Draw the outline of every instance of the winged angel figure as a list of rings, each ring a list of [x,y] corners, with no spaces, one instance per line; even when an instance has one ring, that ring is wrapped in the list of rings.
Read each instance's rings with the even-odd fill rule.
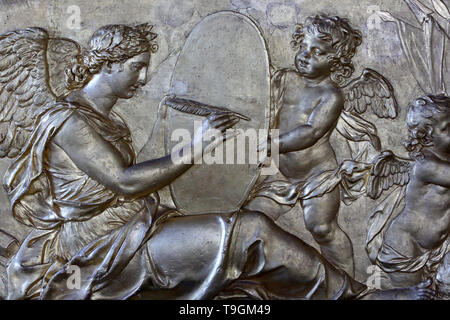
[[[0,37],[0,96],[2,139],[0,146],[2,155],[13,159],[5,174],[4,185],[10,198],[12,215],[20,222],[31,227],[31,231],[7,261],[7,299],[81,299],[174,298],[195,299],[244,297],[261,298],[337,299],[342,298],[397,298],[416,299],[429,298],[433,292],[422,286],[384,292],[369,289],[344,272],[337,269],[310,246],[280,228],[262,214],[248,211],[225,214],[184,215],[171,208],[160,205],[156,191],[169,184],[188,169],[210,144],[205,145],[202,140],[205,130],[215,129],[217,143],[224,139],[223,132],[238,122],[240,116],[227,112],[208,116],[192,141],[194,154],[183,154],[184,148],[172,151],[185,162],[175,163],[171,161],[173,154],[136,164],[129,128],[112,109],[118,99],[131,99],[140,86],[145,85],[150,57],[156,50],[155,37],[149,24],[136,26],[110,25],[98,29],[90,39],[88,49],[82,51],[75,42],[65,39],[51,39],[45,30],[33,28],[7,33]],[[66,65],[64,69],[48,70],[50,60]],[[52,41],[60,54],[60,58],[52,57]],[[62,74],[65,78],[65,88],[58,83]]]

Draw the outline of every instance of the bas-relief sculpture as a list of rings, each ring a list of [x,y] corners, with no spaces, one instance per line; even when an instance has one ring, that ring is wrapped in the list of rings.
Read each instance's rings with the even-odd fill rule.
[[[165,130],[166,155],[137,163],[128,126],[113,108],[119,99],[131,99],[149,81],[147,71],[157,51],[157,25],[108,25],[96,30],[85,48],[70,39],[50,37],[46,29],[34,28],[11,31],[0,36],[1,156],[11,159],[3,181],[10,200],[11,215],[31,230],[24,239],[17,239],[14,230],[0,230],[0,262],[4,267],[3,279],[7,284],[5,299],[236,299],[448,299],[449,292],[448,257],[449,203],[449,103],[445,44],[448,40],[448,11],[444,3],[436,0],[431,8],[417,1],[406,1],[422,27],[407,25],[389,12],[379,12],[383,20],[397,23],[403,51],[413,74],[423,92],[409,105],[406,119],[399,119],[397,102],[391,80],[367,67],[360,76],[352,79],[354,68],[352,59],[364,38],[350,20],[336,16],[319,14],[306,18],[302,25],[292,25],[295,69],[274,70],[270,63],[270,54],[257,24],[251,18],[232,11],[217,12],[200,21],[188,37],[172,74],[172,89],[162,98],[154,131]],[[279,150],[278,174],[266,176],[260,174],[261,165],[193,165],[199,158],[234,139],[228,128],[279,129],[279,133],[258,149],[268,156]],[[354,243],[337,221],[341,200],[347,207],[363,196],[379,201],[368,222],[366,243]],[[406,159],[383,147],[375,124],[366,119],[367,110],[409,128],[405,146],[411,157]],[[390,278],[389,288],[371,288],[355,279],[354,246],[365,246],[370,261],[381,268]],[[302,206],[305,226],[320,247],[319,251],[275,223],[277,218],[298,205]],[[238,31],[259,62],[251,63],[241,45],[222,53],[219,42]],[[171,146],[168,133],[180,126],[187,126],[193,135],[189,149]],[[346,139],[351,154],[343,161],[337,160],[329,137],[335,130]],[[161,204],[157,191],[170,184],[175,207]],[[222,184],[224,194],[209,194],[207,179],[210,184]],[[79,287],[67,286],[74,270],[79,270]],[[192,130],[191,123],[206,115],[198,131]],[[214,128],[214,141],[204,141],[203,135]],[[228,204],[214,198],[231,198]],[[442,50],[430,50],[436,42]],[[205,64],[198,64],[200,51]],[[174,164],[174,156],[185,161]]]

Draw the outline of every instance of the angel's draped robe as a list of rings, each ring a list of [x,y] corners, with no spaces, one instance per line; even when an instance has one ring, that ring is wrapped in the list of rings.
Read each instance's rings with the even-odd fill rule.
[[[80,170],[60,147],[52,142],[52,137],[75,111],[106,140],[113,145],[129,165],[135,164],[135,155],[131,146],[130,131],[115,112],[107,119],[85,106],[61,102],[47,108],[38,117],[35,128],[24,150],[6,171],[4,183],[9,193],[13,214],[17,220],[33,228],[7,267],[9,299],[37,298],[46,299],[125,299],[129,297],[201,299],[221,297],[326,299],[355,298],[367,293],[367,288],[331,265],[314,249],[292,235],[283,231],[262,214],[248,212],[184,216],[175,210],[160,206],[157,195],[134,199],[119,196]]]

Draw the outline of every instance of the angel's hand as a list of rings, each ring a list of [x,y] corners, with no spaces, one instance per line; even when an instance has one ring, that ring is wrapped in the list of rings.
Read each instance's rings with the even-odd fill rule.
[[[239,118],[231,114],[212,114],[203,121],[202,125],[199,129],[195,134],[192,143],[194,144],[194,150],[199,150],[200,148],[195,148],[196,145],[201,145],[202,153],[206,153],[211,151],[222,143],[226,140],[231,138],[237,136],[238,132],[225,132],[229,129],[235,125],[239,122]]]

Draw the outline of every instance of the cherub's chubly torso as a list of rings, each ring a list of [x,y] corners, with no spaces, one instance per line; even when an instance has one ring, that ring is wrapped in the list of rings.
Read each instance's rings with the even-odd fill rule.
[[[423,254],[425,251],[435,249],[441,245],[448,235],[450,228],[450,194],[448,188],[427,182],[420,178],[417,171],[428,165],[431,160],[426,158],[422,161],[416,162],[411,172],[410,181],[407,188],[405,202],[405,208],[393,222],[386,236],[389,245],[396,247],[400,246],[404,247],[404,242],[399,240],[400,238],[411,239],[413,243],[409,248],[409,252],[403,252],[409,255],[416,255]]]
[[[281,107],[279,115],[279,123],[278,127],[281,135],[288,132],[301,125],[307,124],[309,116],[314,112],[315,108],[325,96],[336,92],[336,88],[326,84],[313,87],[307,86],[303,78],[296,72],[288,72],[286,84],[287,83],[283,106]],[[330,130],[324,135],[312,146],[302,150],[280,154],[279,164],[280,170],[286,177],[301,180],[305,180],[315,174],[326,170],[335,169],[337,165],[336,157],[333,149],[329,141],[330,136],[333,130]],[[339,115],[333,115],[338,119]]]

